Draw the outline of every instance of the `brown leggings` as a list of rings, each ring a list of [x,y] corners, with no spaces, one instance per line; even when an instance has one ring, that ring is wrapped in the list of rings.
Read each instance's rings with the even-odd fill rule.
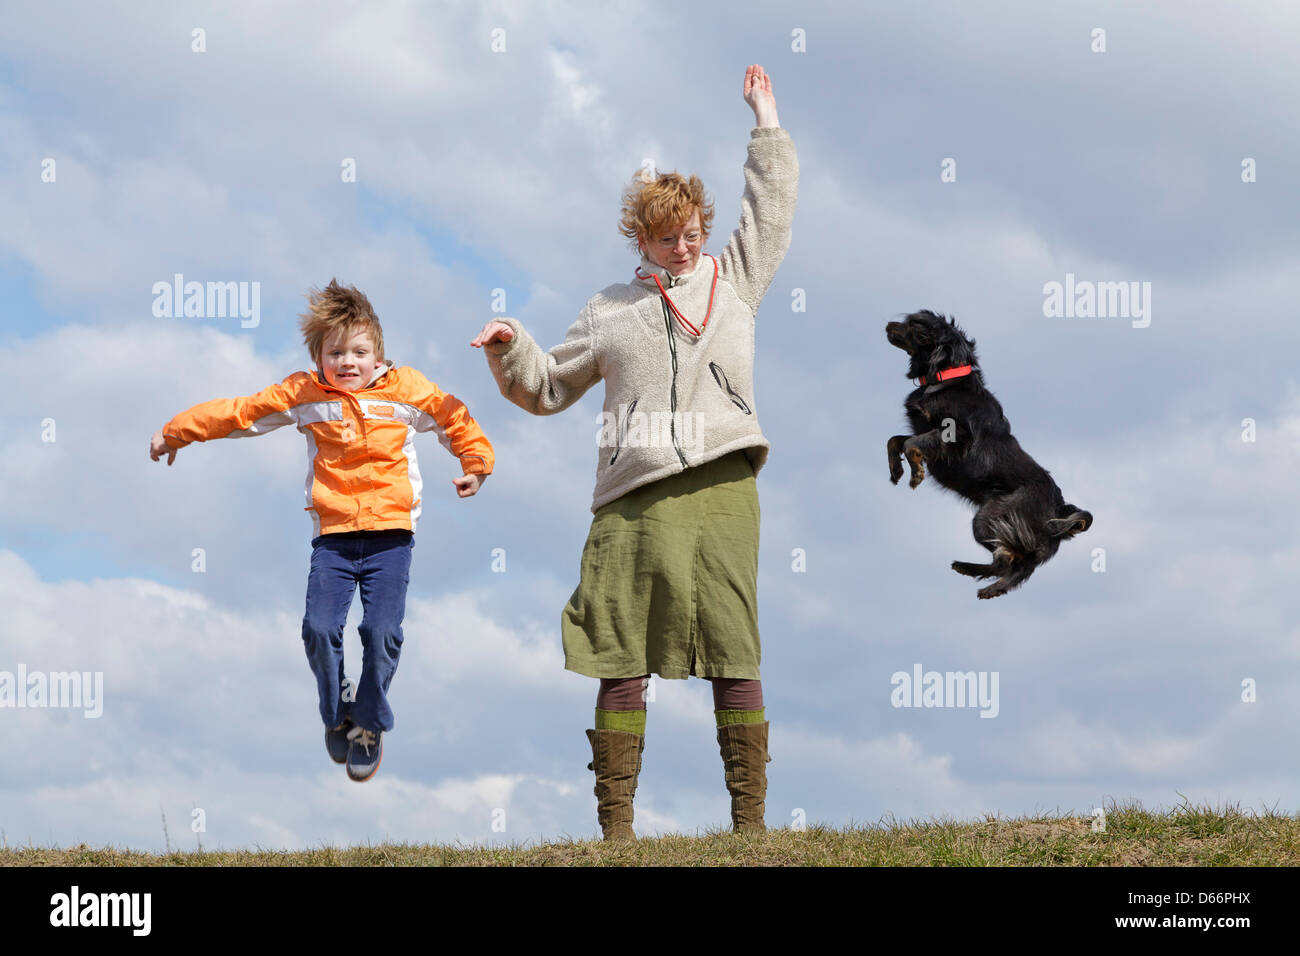
[[[646,710],[646,703],[642,694],[649,674],[638,677],[601,679],[596,704],[597,709],[616,711]],[[757,710],[763,708],[761,680],[747,679],[707,678],[713,685],[714,706],[716,710]]]

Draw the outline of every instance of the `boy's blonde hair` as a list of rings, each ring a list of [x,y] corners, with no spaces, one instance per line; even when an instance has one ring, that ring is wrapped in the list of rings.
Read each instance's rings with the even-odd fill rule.
[[[334,333],[341,330],[345,339],[360,331],[368,332],[374,345],[377,362],[382,363],[384,359],[383,333],[380,323],[367,297],[353,286],[343,287],[333,278],[324,290],[312,288],[307,295],[309,305],[306,313],[300,314],[300,328],[306,345],[315,363],[321,365],[323,343]]]
[[[654,175],[640,168],[623,192],[620,232],[629,239],[634,250],[638,249],[638,239],[650,240],[662,230],[669,229],[688,221],[695,210],[699,209],[702,237],[708,239],[714,214],[713,202],[706,197],[702,182],[695,174],[687,178],[675,172]]]

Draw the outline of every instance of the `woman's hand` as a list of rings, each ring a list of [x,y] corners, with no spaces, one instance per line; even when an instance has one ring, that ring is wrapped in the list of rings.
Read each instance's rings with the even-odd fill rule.
[[[756,126],[770,128],[779,126],[774,98],[770,78],[760,65],[754,64],[747,68],[743,89],[743,96],[754,112]]]
[[[487,323],[479,334],[469,343],[474,347],[481,347],[488,344],[509,342],[514,336],[514,331],[506,324],[495,320]]]

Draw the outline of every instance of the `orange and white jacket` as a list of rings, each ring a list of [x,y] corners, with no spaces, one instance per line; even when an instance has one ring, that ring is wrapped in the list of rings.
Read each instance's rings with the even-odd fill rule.
[[[493,447],[461,401],[441,390],[416,369],[385,361],[367,386],[352,392],[331,386],[317,371],[297,372],[253,396],[207,401],[181,413],[165,425],[162,432],[169,446],[180,449],[195,441],[263,435],[284,425],[294,424],[307,440],[308,466],[304,492],[316,535],[360,530],[415,529],[421,512],[422,481],[414,441],[416,432],[435,431],[440,443],[459,459],[464,474],[490,475],[494,465]]]

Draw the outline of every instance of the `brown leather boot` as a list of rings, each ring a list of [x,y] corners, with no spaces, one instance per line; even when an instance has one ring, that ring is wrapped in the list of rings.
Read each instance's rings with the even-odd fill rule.
[[[644,749],[644,735],[604,729],[590,730],[586,731],[593,752],[593,761],[587,766],[597,774],[594,793],[597,798],[598,819],[602,827],[605,840],[637,840],[633,828],[633,800],[641,767],[641,754]]]
[[[725,772],[725,781],[732,798],[731,813],[734,831],[765,832],[766,763],[771,760],[767,747],[770,722],[729,724],[718,728],[718,739]]]

